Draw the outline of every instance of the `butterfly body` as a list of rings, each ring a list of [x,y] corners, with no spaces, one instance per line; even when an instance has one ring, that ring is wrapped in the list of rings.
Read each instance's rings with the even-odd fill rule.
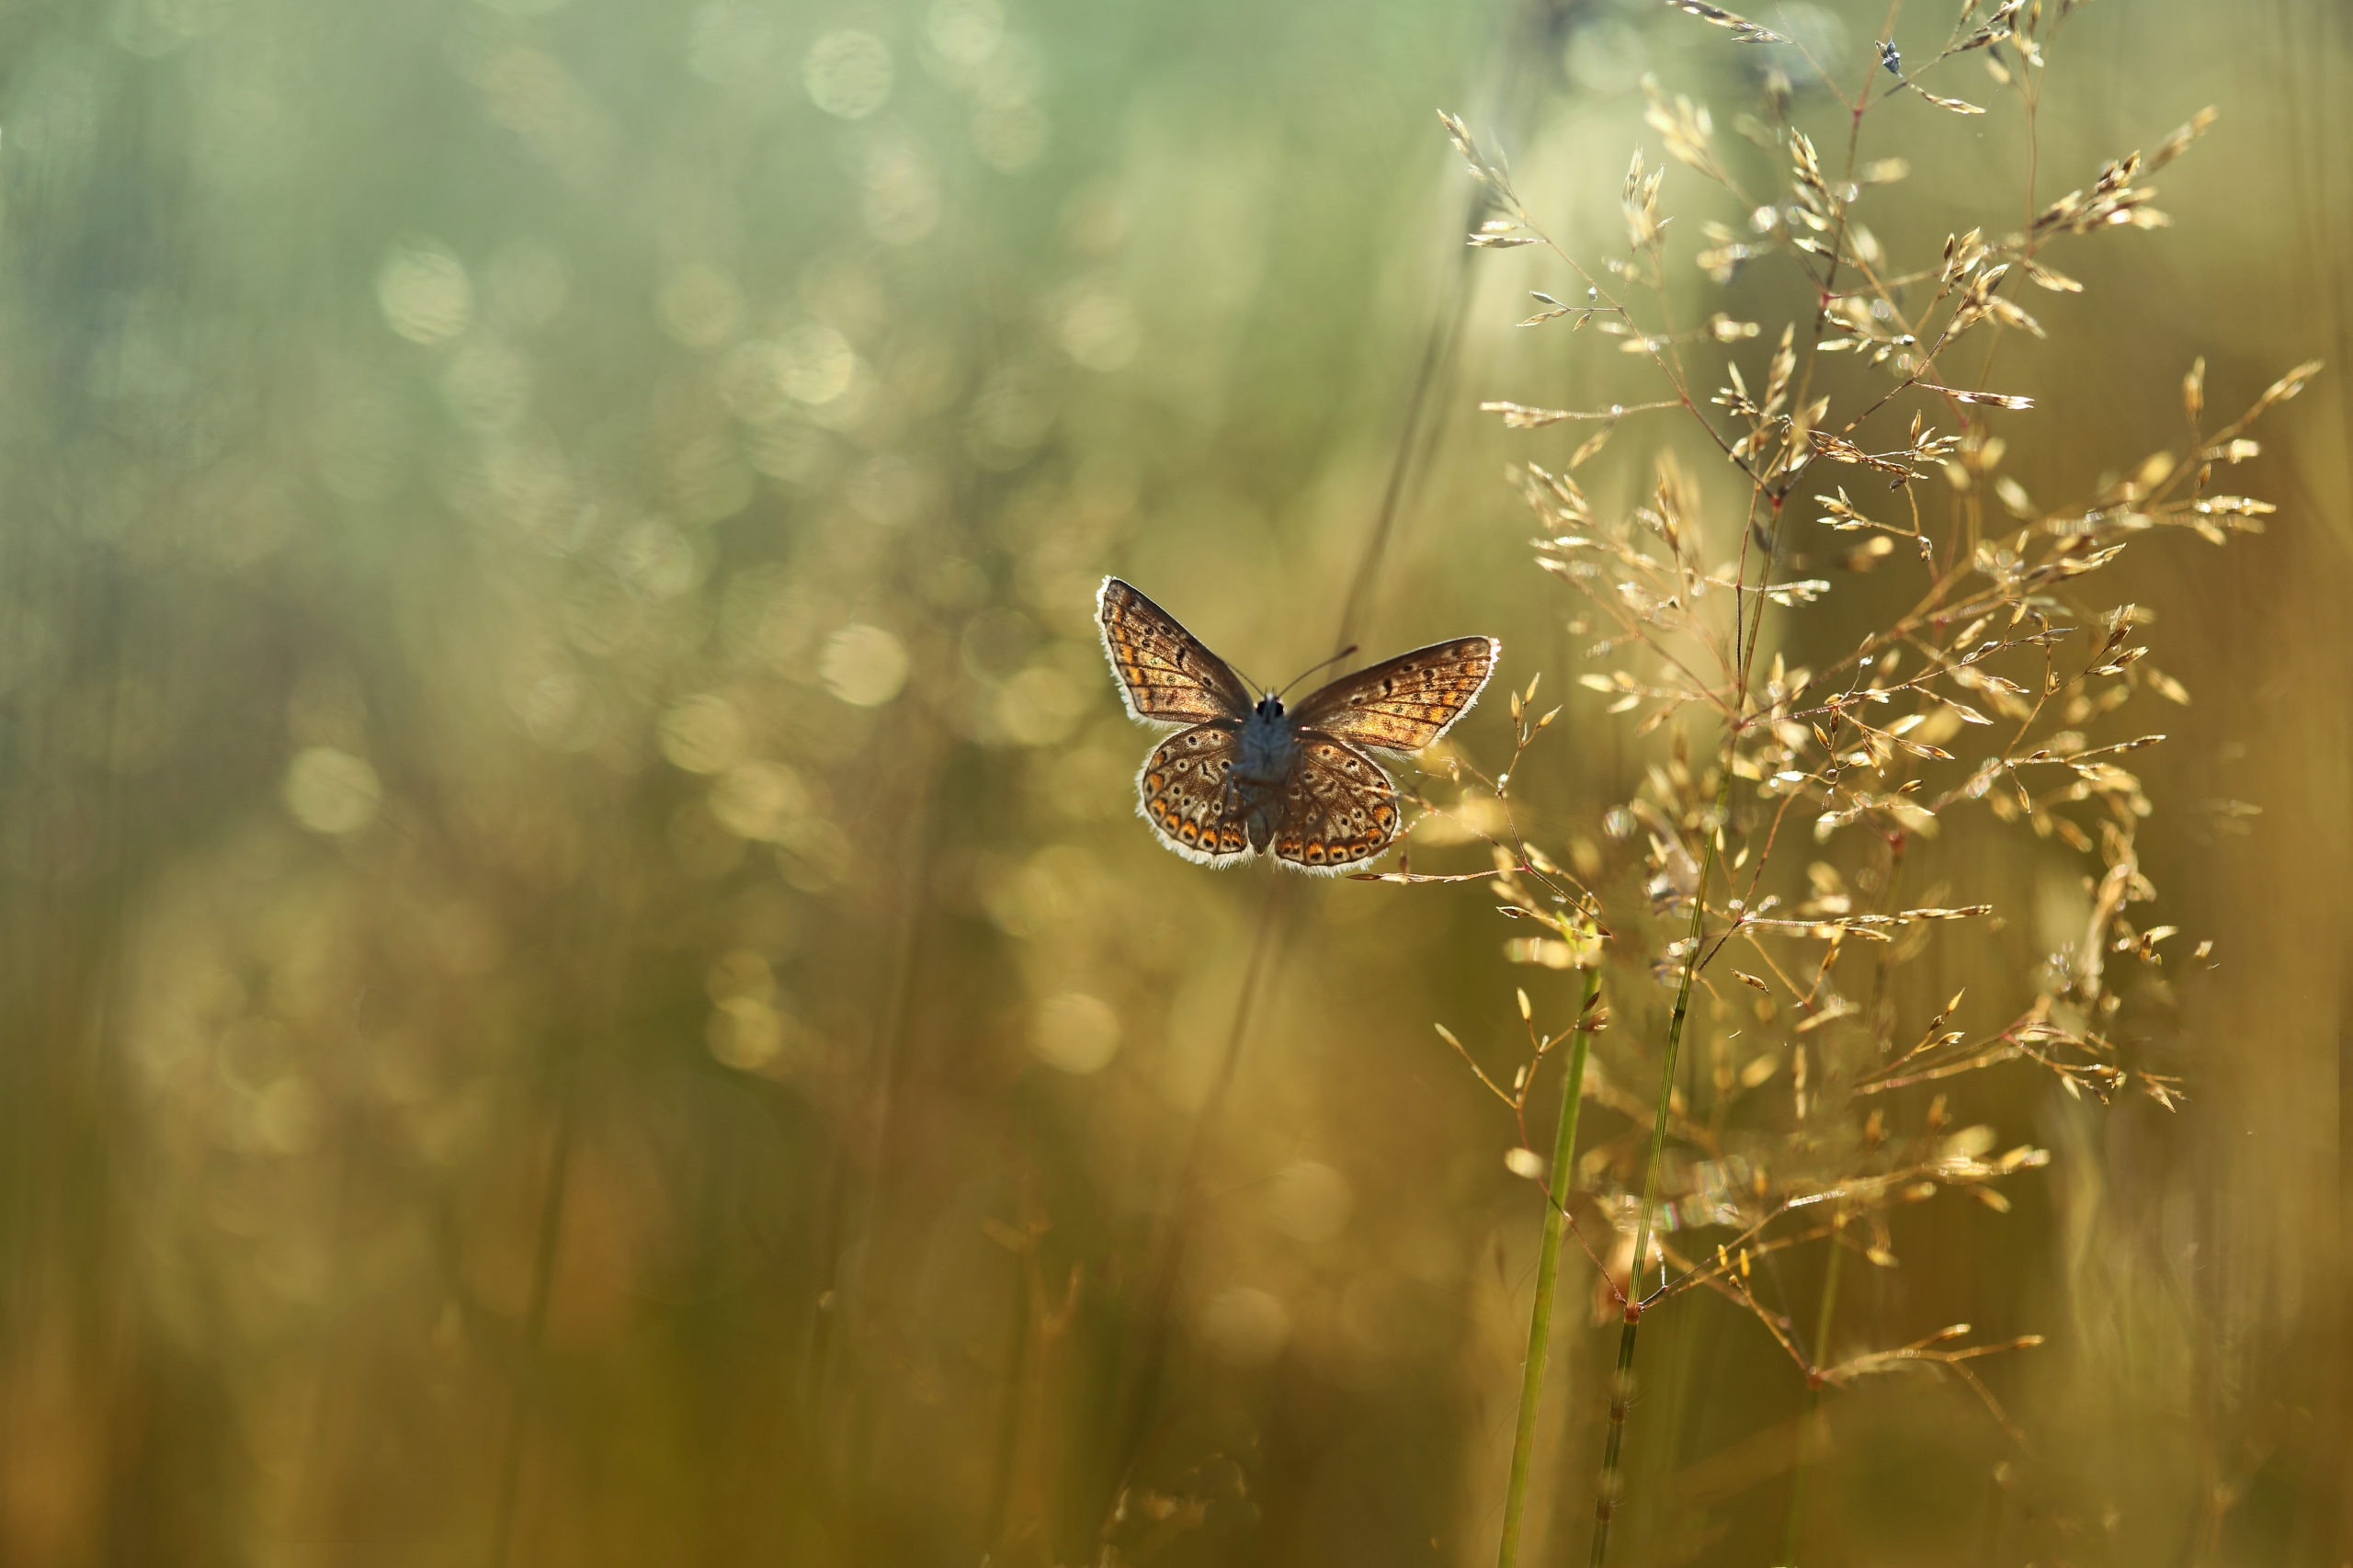
[[[1283,793],[1297,772],[1302,748],[1297,725],[1288,719],[1279,696],[1266,695],[1243,722],[1235,736],[1233,766],[1228,787],[1233,791],[1232,809],[1240,816],[1252,851],[1265,853],[1283,816]]]
[[[1098,619],[1108,658],[1131,716],[1144,722],[1186,724],[1150,753],[1138,775],[1140,810],[1169,849],[1198,862],[1229,866],[1266,852],[1299,869],[1329,874],[1378,855],[1389,846],[1404,824],[1395,787],[1370,752],[1409,756],[1438,738],[1475,700],[1500,651],[1495,639],[1475,636],[1431,645],[1334,680],[1290,710],[1271,691],[1253,702],[1242,676],[1158,607],[1120,579],[1106,578],[1098,597]]]

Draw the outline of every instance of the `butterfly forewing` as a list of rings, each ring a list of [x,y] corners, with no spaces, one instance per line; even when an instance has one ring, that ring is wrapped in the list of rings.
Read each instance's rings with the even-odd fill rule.
[[[1475,636],[1448,641],[1407,653],[1331,682],[1302,700],[1293,716],[1302,729],[1316,731],[1356,744],[1403,754],[1416,752],[1435,742],[1474,702],[1495,665],[1501,647],[1495,638]]]
[[[1150,754],[1137,778],[1141,810],[1169,847],[1188,858],[1206,863],[1245,853],[1250,846],[1228,782],[1233,765],[1238,733],[1230,722],[1210,722],[1188,728],[1168,737]]]
[[[1334,870],[1376,857],[1388,847],[1400,829],[1401,814],[1397,795],[1386,772],[1371,758],[1343,742],[1313,733],[1302,735],[1298,763],[1282,795],[1283,813],[1271,847],[1279,858],[1310,870]]]
[[[1245,686],[1236,672],[1150,599],[1121,580],[1108,576],[1098,593],[1098,619],[1106,651],[1132,717],[1148,722],[1191,723],[1219,720],[1236,721],[1249,712],[1252,704]]]

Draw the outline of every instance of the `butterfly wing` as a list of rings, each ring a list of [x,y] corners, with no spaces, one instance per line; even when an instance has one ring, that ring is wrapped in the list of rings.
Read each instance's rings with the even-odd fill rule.
[[[1143,722],[1190,723],[1239,720],[1252,710],[1246,686],[1236,672],[1150,599],[1119,578],[1107,576],[1098,593],[1098,621],[1106,652],[1131,717]]]
[[[1231,722],[1219,722],[1197,725],[1167,737],[1148,756],[1137,778],[1141,811],[1169,849],[1197,863],[1235,865],[1249,858],[1251,852],[1238,801],[1228,781],[1235,761],[1238,731]]]
[[[1343,742],[1402,755],[1417,752],[1434,742],[1474,703],[1500,655],[1500,642],[1490,637],[1473,636],[1440,642],[1403,654],[1335,680],[1302,700],[1293,716],[1302,730],[1316,730]]]
[[[1386,772],[1370,756],[1325,733],[1301,733],[1299,760],[1282,793],[1282,813],[1271,847],[1279,858],[1310,871],[1330,873],[1381,854],[1397,836],[1402,815],[1396,792]]]

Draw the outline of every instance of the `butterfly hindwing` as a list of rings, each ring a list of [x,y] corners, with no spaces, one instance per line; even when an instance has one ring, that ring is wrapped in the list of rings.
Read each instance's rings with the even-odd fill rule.
[[[1242,719],[1252,708],[1246,687],[1235,671],[1157,605],[1122,580],[1107,576],[1098,593],[1097,617],[1105,649],[1132,718],[1146,722],[1189,723]]]
[[[1232,723],[1218,722],[1197,725],[1167,737],[1148,756],[1137,778],[1141,811],[1169,848],[1199,863],[1237,864],[1250,857],[1250,846],[1229,780],[1237,750],[1237,730]]]
[[[1401,824],[1401,810],[1394,786],[1383,768],[1365,753],[1328,734],[1310,731],[1301,733],[1299,760],[1282,796],[1283,812],[1271,846],[1277,858],[1313,872],[1334,872],[1382,853],[1395,838]]]
[[[1410,652],[1335,680],[1303,699],[1294,714],[1299,725],[1358,745],[1401,754],[1417,752],[1434,742],[1473,704],[1495,665],[1501,648],[1495,638],[1477,636],[1451,640]]]

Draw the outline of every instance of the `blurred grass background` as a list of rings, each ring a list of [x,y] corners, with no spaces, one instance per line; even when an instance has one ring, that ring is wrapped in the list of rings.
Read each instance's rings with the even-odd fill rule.
[[[1515,1132],[1429,1028],[1507,1050],[1518,980],[1478,886],[1302,885],[1267,916],[1263,871],[1215,876],[1158,849],[1131,807],[1144,733],[1121,716],[1090,624],[1095,583],[1117,571],[1264,681],[1327,654],[1358,572],[1369,653],[1477,630],[1504,637],[1506,681],[1569,692],[1584,665],[1502,467],[1566,449],[1482,420],[1475,401],[1631,399],[1599,340],[1514,333],[1540,262],[1461,251],[1470,196],[1430,111],[1465,112],[1574,250],[1619,249],[1615,200],[1650,71],[1731,116],[1755,96],[1754,60],[1667,7],[1598,0],[1464,6],[446,0],[322,6],[278,0],[0,6],[0,1558],[24,1563],[1482,1562],[1493,1550],[1540,1200],[1500,1159]],[[1922,1377],[1837,1396],[1810,1562],[2343,1562],[2353,1549],[2343,1176],[2348,639],[2347,20],[2320,0],[2241,9],[2100,0],[2069,22],[2040,129],[2046,195],[2215,102],[2218,131],[2157,182],[2178,224],[2063,259],[2091,288],[2052,307],[2009,467],[2039,498],[2079,492],[2164,442],[2194,355],[2226,412],[2304,357],[2332,370],[2275,425],[2244,489],[2282,504],[2271,532],[2220,553],[2173,540],[2122,567],[2194,702],[2148,767],[2161,914],[2219,949],[2146,1059],[2188,1079],[2185,1109],[2079,1105],[2023,1068],[1955,1086],[1956,1114],[2053,1149],[2008,1216],[1929,1204],[1842,1306],[1842,1335],[1893,1345],[1957,1320],[2048,1344],[1981,1367],[2030,1443],[2014,1445],[1962,1390]],[[1646,1335],[1627,1561],[1776,1561],[1802,1381],[1750,1319],[1693,1297]],[[2013,224],[2025,143],[2013,109],[1961,123],[1900,102],[1869,148],[1915,164],[1873,222],[1891,250],[1930,258],[1949,228]],[[1655,753],[1580,692],[1516,785],[1555,844],[1586,834]],[[1606,1344],[1565,1312],[1540,1467],[1544,1562],[1583,1552]],[[1211,1125],[1158,1396],[1132,1413],[1160,1225],[1256,966],[1233,1092]],[[2068,889],[2027,861],[1984,869],[2006,908],[2069,919]],[[1883,12],[1779,6],[1854,66]],[[1632,426],[1592,471],[1605,502],[1648,483]],[[1506,727],[1493,702],[1459,733],[1492,762]]]

